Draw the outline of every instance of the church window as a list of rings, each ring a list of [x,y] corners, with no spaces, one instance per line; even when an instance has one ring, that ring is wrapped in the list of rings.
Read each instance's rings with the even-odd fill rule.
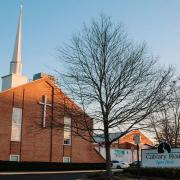
[[[63,162],[66,163],[70,163],[70,157],[66,157],[68,156],[64,157],[63,158]]]
[[[15,108],[14,106],[12,116],[12,124],[11,137],[11,141],[21,141],[21,132],[22,116],[22,109],[20,108]]]
[[[10,155],[10,161],[19,161],[20,159],[20,155]]]
[[[64,145],[70,145],[71,143],[71,118],[67,117],[64,117]]]

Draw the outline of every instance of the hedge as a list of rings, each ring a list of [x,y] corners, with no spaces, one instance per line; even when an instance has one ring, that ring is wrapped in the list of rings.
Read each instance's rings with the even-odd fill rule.
[[[0,172],[15,171],[64,171],[81,170],[101,170],[106,168],[105,163],[63,163],[45,162],[20,162],[4,161],[0,161]]]
[[[154,177],[171,178],[176,178],[180,179],[180,169],[170,168],[139,168],[141,169],[135,168],[126,168],[128,169],[124,169],[123,173],[128,174],[130,174],[136,176]]]

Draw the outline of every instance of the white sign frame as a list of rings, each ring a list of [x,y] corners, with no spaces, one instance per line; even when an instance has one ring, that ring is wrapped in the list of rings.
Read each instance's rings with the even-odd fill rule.
[[[180,148],[171,148],[171,152],[169,154],[168,152],[162,153],[158,153],[158,150],[156,149],[141,149],[141,155],[142,167],[146,167],[161,168],[180,168]]]

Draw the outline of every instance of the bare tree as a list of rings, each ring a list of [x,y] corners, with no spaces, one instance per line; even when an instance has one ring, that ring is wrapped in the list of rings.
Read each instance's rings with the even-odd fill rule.
[[[110,132],[117,131],[121,131],[123,135],[154,112],[160,107],[161,103],[169,93],[170,87],[167,87],[172,75],[172,69],[170,68],[164,70],[157,65],[157,59],[149,55],[145,44],[138,45],[129,39],[121,24],[117,25],[112,23],[111,18],[102,15],[97,19],[92,21],[92,23],[89,27],[85,25],[82,33],[73,36],[71,43],[62,50],[60,50],[60,60],[63,61],[62,65],[66,68],[66,72],[63,74],[59,72],[60,76],[61,85],[65,85],[66,89],[73,99],[81,105],[84,115],[79,116],[78,123],[74,122],[74,132],[81,136],[87,140],[93,140],[93,135],[99,136],[104,139],[106,154],[107,179],[111,179],[111,166],[110,147],[112,142],[117,140],[120,136],[112,139],[109,135]],[[69,110],[69,112],[75,112],[72,116],[76,114],[76,111]],[[92,120],[88,119],[91,117],[94,125],[92,125]]]
[[[166,142],[168,142],[172,147],[176,147],[180,146],[180,90],[179,81],[178,79],[174,81],[173,82],[171,94],[169,94],[169,95],[163,103],[163,108],[162,108],[157,112],[151,115],[151,116],[148,121],[148,127],[147,129],[154,133],[155,138],[159,143],[163,141]]]

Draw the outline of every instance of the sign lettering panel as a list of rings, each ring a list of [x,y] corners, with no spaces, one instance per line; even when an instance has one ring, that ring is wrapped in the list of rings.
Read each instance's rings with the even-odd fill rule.
[[[169,152],[165,150],[164,149],[163,153],[159,153],[157,149],[142,149],[141,156],[142,163],[142,167],[162,167],[160,168],[165,167],[180,167],[180,148],[172,148],[170,152]]]

